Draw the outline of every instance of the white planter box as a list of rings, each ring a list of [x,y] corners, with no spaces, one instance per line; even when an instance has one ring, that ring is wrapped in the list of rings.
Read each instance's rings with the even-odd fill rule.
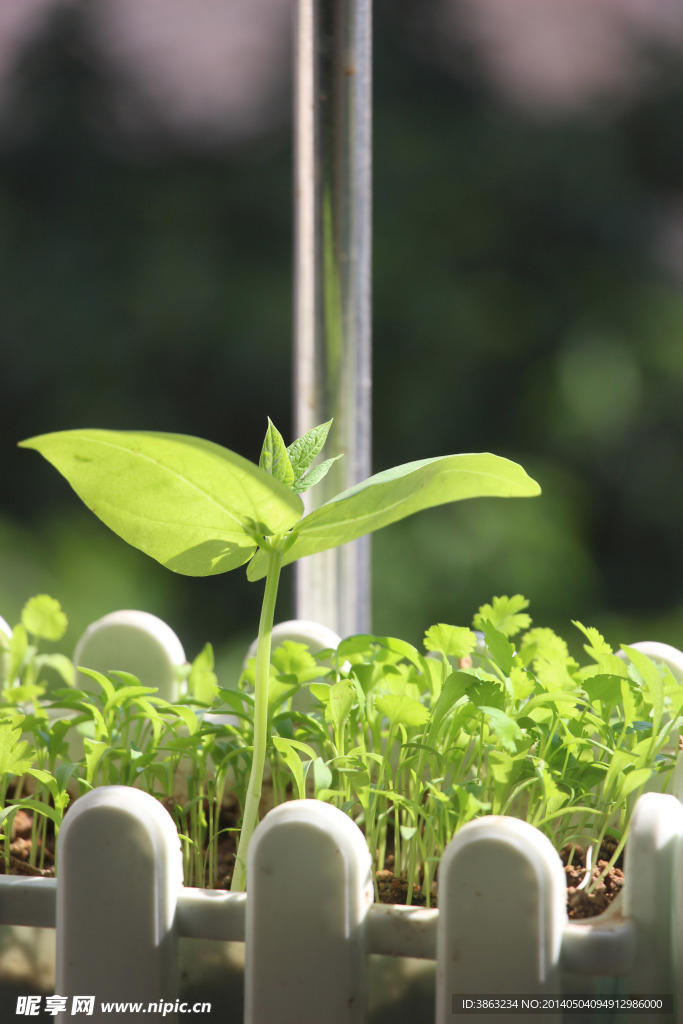
[[[681,941],[680,845],[683,834],[683,805],[673,796],[646,793],[637,804],[630,833],[623,895],[605,916],[577,924],[566,921],[564,874],[552,845],[539,831],[513,818],[483,818],[464,826],[452,841],[441,867],[439,910],[373,905],[369,854],[362,834],[342,812],[316,801],[293,801],[272,811],[258,828],[250,855],[248,895],[182,888],[180,845],[171,819],[153,797],[122,787],[106,787],[82,797],[66,819],[60,836],[60,880],[0,878],[0,924],[56,930],[57,970],[53,989],[49,966],[33,978],[20,971],[12,984],[8,943],[23,937],[2,929],[3,1008],[7,1014],[15,1012],[16,997],[41,988],[64,996],[89,995],[113,1001],[212,1003],[211,1019],[267,1024],[337,1024],[375,1020],[453,1023],[453,995],[531,994],[539,998],[578,994],[680,996],[677,959]],[[632,1020],[670,1022],[679,1016],[638,1013]],[[568,1021],[610,1020],[610,1015],[567,1014]],[[13,952],[15,964],[39,954],[19,945]],[[116,1021],[139,1021],[140,1011],[118,1011]],[[486,1015],[477,1020],[503,1022],[507,1015]],[[543,1021],[563,1019],[560,1013],[541,1016]],[[94,1019],[113,1019],[96,1009]]]
[[[61,1020],[71,1019],[73,996],[95,996],[94,1020],[125,1022],[180,1019],[196,1004],[211,1003],[212,1011],[196,1017],[253,1024],[383,1024],[389,1022],[452,1024],[463,1016],[453,1012],[453,997],[505,995],[540,999],[578,996],[673,998],[673,1013],[611,1014],[590,1012],[565,1014],[567,1021],[669,1022],[683,1019],[679,950],[683,948],[683,890],[680,864],[683,806],[675,796],[647,793],[637,802],[628,840],[624,891],[606,915],[579,924],[567,921],[564,873],[554,848],[540,832],[517,819],[486,817],[465,825],[451,842],[440,869],[438,910],[372,904],[371,860],[361,831],[340,811],[317,801],[293,801],[271,811],[256,831],[250,854],[248,895],[183,888],[180,845],[172,820],[154,797],[125,787],[104,787],[83,796],[69,813],[60,832],[59,880],[0,877],[0,1012],[16,1019],[17,996],[39,995],[57,994],[70,999]],[[476,1021],[561,1021],[558,1013],[477,1014]],[[143,1008],[103,1011],[101,1001],[143,1003]]]

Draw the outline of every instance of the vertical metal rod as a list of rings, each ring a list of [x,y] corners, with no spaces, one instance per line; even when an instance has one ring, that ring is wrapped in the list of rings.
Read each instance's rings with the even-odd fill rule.
[[[310,492],[308,511],[371,474],[371,131],[372,127],[371,66],[371,0],[297,0],[295,97],[295,271],[294,414],[296,437],[317,424],[334,418],[329,453],[344,453],[323,482]],[[315,620],[344,636],[370,629],[370,538],[304,560],[296,566],[296,617]]]

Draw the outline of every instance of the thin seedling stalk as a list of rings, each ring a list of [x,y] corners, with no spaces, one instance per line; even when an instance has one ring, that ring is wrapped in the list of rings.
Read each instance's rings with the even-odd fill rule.
[[[275,537],[268,553],[268,569],[266,579],[264,599],[260,619],[256,660],[254,716],[254,737],[252,763],[245,801],[242,825],[231,886],[231,891],[243,891],[246,883],[246,851],[258,821],[268,738],[268,690],[273,623],[282,559],[282,554]]]

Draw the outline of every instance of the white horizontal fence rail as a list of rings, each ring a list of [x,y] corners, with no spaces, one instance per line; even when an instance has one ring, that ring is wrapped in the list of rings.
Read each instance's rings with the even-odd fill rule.
[[[672,796],[646,792],[636,803],[627,846],[624,891],[606,914],[581,923],[567,921],[564,873],[556,853],[543,834],[518,819],[486,817],[465,825],[452,840],[440,867],[439,909],[372,904],[371,863],[365,839],[355,824],[339,810],[316,800],[292,801],[271,810],[256,831],[249,856],[248,894],[183,888],[180,841],[170,816],[153,796],[127,787],[102,787],[81,797],[67,814],[59,836],[59,879],[0,876],[0,952],[6,952],[9,927],[56,929],[56,995],[96,997],[92,1020],[129,1022],[182,1019],[185,996],[213,1003],[207,1019],[250,1024],[372,1024],[376,1021],[449,1024],[463,1018],[454,1012],[453,997],[511,995],[553,998],[561,995],[674,996],[674,1014],[569,1014],[566,1021],[656,1024],[683,1020],[683,859],[683,762],[676,763]],[[169,688],[175,686],[175,666],[182,661],[182,648],[153,618],[126,615],[89,631],[92,659],[103,672],[113,667],[106,629],[128,630],[139,658],[158,657]],[[213,966],[194,981],[179,965],[178,947],[220,950],[222,943],[238,943],[245,954],[236,987],[229,988],[224,957],[209,957]],[[377,1017],[373,984],[381,958],[382,986],[396,1003]],[[419,1011],[410,1000],[410,984],[400,972],[423,963]],[[101,1001],[144,1003],[144,1019],[140,1010],[103,1011]],[[508,1019],[500,1014],[477,1014],[478,1024]],[[134,658],[126,658],[126,670],[145,677]],[[560,1013],[539,1017],[546,1024],[564,1019]],[[517,1012],[512,1019],[522,1024],[533,1018]],[[668,664],[683,656],[667,648]]]

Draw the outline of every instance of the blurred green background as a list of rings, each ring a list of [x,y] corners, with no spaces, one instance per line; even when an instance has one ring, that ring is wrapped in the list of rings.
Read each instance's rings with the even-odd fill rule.
[[[683,70],[680,41],[629,26],[620,74],[592,88],[586,69],[575,68],[574,93],[543,90],[543,66],[518,60],[519,84],[506,62],[526,30],[492,37],[472,30],[472,3],[443,0],[429,11],[417,1],[377,0],[375,11],[374,210],[374,469],[430,455],[489,450],[521,462],[542,485],[543,496],[532,501],[479,501],[435,510],[388,529],[373,540],[374,630],[417,642],[435,620],[468,625],[477,606],[495,594],[524,592],[535,621],[568,632],[571,617],[600,627],[614,644],[648,638],[683,645],[682,547],[683,363]],[[251,116],[249,130],[192,132],[158,112],[91,39],[101,0],[49,5],[5,77],[0,143],[0,613],[13,624],[30,595],[46,591],[61,600],[71,620],[67,648],[91,620],[118,607],[142,607],[168,620],[192,656],[207,639],[223,652],[240,651],[255,633],[261,590],[240,572],[201,581],[173,575],[114,537],[84,508],[54,470],[15,442],[44,431],[91,426],[175,431],[204,436],[257,460],[268,414],[291,440],[291,139],[287,39],[282,42],[285,72],[274,77],[261,118]],[[278,617],[292,614],[286,578]],[[478,9],[498,28],[495,2]],[[135,131],[126,131],[126,105],[138,115]]]

